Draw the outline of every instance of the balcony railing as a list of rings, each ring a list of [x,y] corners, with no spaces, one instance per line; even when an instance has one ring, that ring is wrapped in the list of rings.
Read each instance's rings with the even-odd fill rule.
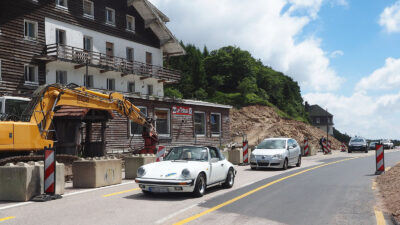
[[[46,46],[44,54],[36,58],[46,60],[55,60],[66,61],[78,64],[75,68],[86,66],[86,64],[91,67],[99,68],[101,73],[109,71],[121,72],[121,76],[132,74],[142,76],[155,78],[167,82],[175,82],[179,81],[181,76],[180,71],[168,69],[162,67],[135,61],[130,61],[124,58],[109,55],[97,52],[89,51],[83,49],[70,46],[55,44],[51,44]]]

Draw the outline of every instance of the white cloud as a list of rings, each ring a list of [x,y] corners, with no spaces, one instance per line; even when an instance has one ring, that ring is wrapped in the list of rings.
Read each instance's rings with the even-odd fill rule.
[[[396,89],[400,87],[400,59],[387,58],[383,67],[376,70],[370,75],[367,77],[362,78],[360,82],[356,86],[356,90],[389,90]]]
[[[340,50],[335,50],[337,51],[333,51],[330,55],[331,58],[335,58],[341,56],[345,55],[344,54],[344,52]]]
[[[216,49],[228,45],[235,45],[251,52],[256,58],[260,58],[265,64],[294,78],[301,85],[302,89],[315,91],[332,90],[339,88],[343,80],[330,66],[329,54],[321,50],[321,39],[311,36],[300,39],[304,27],[317,17],[324,0],[275,0],[271,1],[259,0],[246,1],[238,0],[157,0],[151,0],[158,8],[169,16],[171,21],[168,25],[177,37],[187,43],[193,43],[200,47],[205,45],[210,49]]]
[[[393,32],[399,32],[400,30],[400,1],[397,1],[397,2],[390,6],[385,8],[383,12],[380,15],[379,23],[386,31],[390,33]]]
[[[400,110],[397,108],[400,103],[400,93],[375,97],[368,96],[365,92],[355,92],[352,96],[348,97],[326,93],[314,93],[306,94],[303,98],[311,104],[317,104],[324,108],[328,108],[328,111],[334,115],[334,119],[335,127],[342,132],[346,132],[351,135],[360,135],[369,138],[398,138],[400,135],[400,129],[398,129],[398,119],[400,115]]]

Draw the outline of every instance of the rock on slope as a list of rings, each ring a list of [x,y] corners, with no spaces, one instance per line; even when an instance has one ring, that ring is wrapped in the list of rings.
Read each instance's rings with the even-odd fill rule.
[[[326,136],[326,132],[310,125],[302,122],[282,118],[275,112],[274,108],[265,106],[250,106],[240,109],[232,109],[230,113],[231,121],[231,132],[234,143],[242,143],[242,138],[241,133],[245,133],[248,137],[249,145],[253,146],[258,144],[260,140],[269,137],[290,137],[296,139],[298,143],[302,145],[305,137],[309,138],[309,144],[315,148],[319,146],[318,144],[319,140],[322,136]],[[340,142],[331,136],[328,137],[332,142],[332,148],[336,150],[340,148]]]

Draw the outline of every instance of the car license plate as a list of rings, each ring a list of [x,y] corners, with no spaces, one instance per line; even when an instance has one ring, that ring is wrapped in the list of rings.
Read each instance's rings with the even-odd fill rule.
[[[168,192],[168,188],[166,187],[149,187],[149,191],[152,192],[162,193],[166,193]]]

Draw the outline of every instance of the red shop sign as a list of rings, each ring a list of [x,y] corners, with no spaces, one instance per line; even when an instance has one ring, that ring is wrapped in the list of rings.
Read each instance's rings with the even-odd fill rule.
[[[190,107],[177,106],[173,106],[172,109],[172,113],[178,115],[192,115],[192,108]]]

